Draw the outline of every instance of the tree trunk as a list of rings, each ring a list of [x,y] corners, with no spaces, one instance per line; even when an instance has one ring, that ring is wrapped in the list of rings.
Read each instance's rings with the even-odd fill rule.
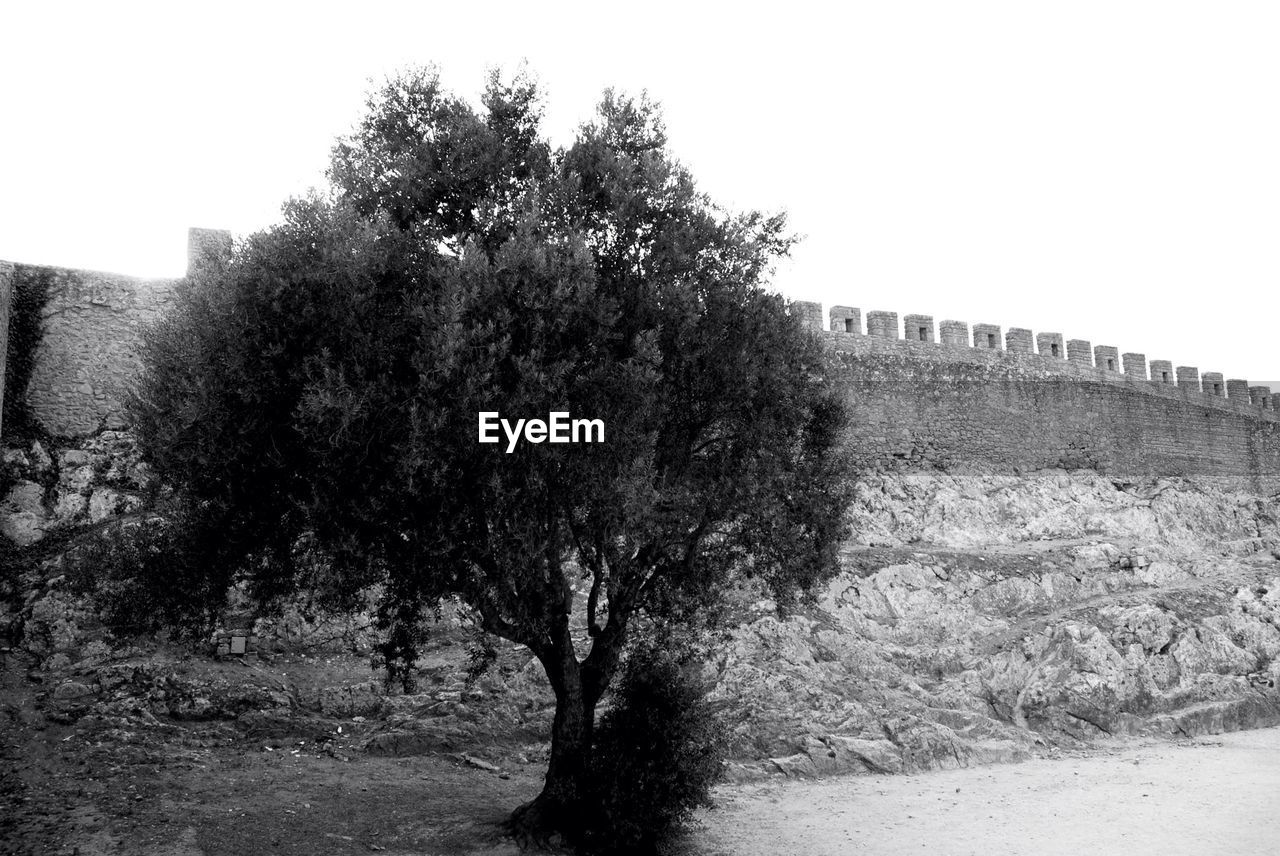
[[[582,670],[570,644],[542,659],[556,697],[556,708],[552,731],[551,754],[543,789],[534,800],[517,808],[509,821],[510,830],[522,844],[548,845],[551,835],[558,833],[572,840],[581,829],[581,803],[587,770],[590,762],[595,708],[600,694],[584,692]]]

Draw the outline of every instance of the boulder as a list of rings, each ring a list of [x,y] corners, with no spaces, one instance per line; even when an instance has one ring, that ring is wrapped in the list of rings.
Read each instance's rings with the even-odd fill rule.
[[[119,512],[122,504],[122,495],[111,488],[100,487],[94,489],[88,501],[88,517],[90,523],[98,523]]]
[[[0,512],[19,513],[25,512],[39,514],[43,514],[44,487],[37,482],[26,480],[19,480],[8,492],[0,505]]]
[[[0,532],[21,547],[29,546],[42,538],[48,522],[42,515],[30,512],[19,512],[13,513],[0,511]]]

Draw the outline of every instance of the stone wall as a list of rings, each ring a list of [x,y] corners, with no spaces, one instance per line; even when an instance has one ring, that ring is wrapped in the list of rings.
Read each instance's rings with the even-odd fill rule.
[[[1010,350],[991,347],[986,325],[975,325],[977,346],[920,341],[916,327],[907,338],[895,337],[882,322],[867,333],[822,332],[843,368],[840,379],[853,404],[852,442],[861,459],[947,467],[978,465],[1010,473],[1049,467],[1094,468],[1118,477],[1177,476],[1205,477],[1257,491],[1280,492],[1280,414],[1270,390],[1256,386],[1234,396],[1199,383],[1193,367],[1179,367],[1177,384],[1166,379],[1165,362],[1155,380],[1148,380],[1144,355],[1126,353],[1122,372],[1116,347],[1098,346],[1095,365],[1080,359],[1087,344],[1075,339],[1067,360],[1058,334],[1041,334],[1042,353],[1030,349],[1030,330],[1010,329]]]
[[[139,364],[137,351],[143,326],[156,319],[171,300],[175,280],[150,280],[115,274],[56,268],[44,317],[44,330],[27,394],[28,401],[37,420],[54,435],[71,436],[88,434],[105,427],[123,427],[122,399],[130,381],[137,375]]]
[[[1009,360],[1008,365],[1017,365],[1017,355],[1034,354],[1048,361],[1067,360],[1076,365],[1099,370],[1082,374],[1072,368],[1063,367],[1064,376],[1076,378],[1114,380],[1114,374],[1122,374],[1139,381],[1149,381],[1159,386],[1175,386],[1215,398],[1229,398],[1245,404],[1244,408],[1232,408],[1237,412],[1267,419],[1280,419],[1280,390],[1273,392],[1269,386],[1251,385],[1244,379],[1223,380],[1222,373],[1206,372],[1202,378],[1197,367],[1179,366],[1174,373],[1172,361],[1152,359],[1149,373],[1145,354],[1128,352],[1121,355],[1119,348],[1107,345],[1092,347],[1090,341],[1075,339],[1064,342],[1061,333],[1049,332],[1034,333],[1027,328],[1009,328],[1001,344],[1001,327],[989,324],[973,324],[972,349],[1002,352]],[[932,315],[906,315],[900,329],[896,312],[868,311],[866,331],[860,328],[861,311],[856,307],[836,306],[830,310],[830,331],[898,342],[934,342]],[[938,326],[942,333],[939,343],[949,347],[943,359],[968,360],[967,322],[943,319]],[[814,330],[823,329],[820,303],[796,302],[794,306],[804,306],[805,325]],[[1045,362],[1032,362],[1027,365],[1039,370],[1048,368]],[[937,357],[936,352],[924,351],[926,355]],[[849,342],[855,339],[840,339],[835,342]]]
[[[795,302],[791,308],[807,328],[820,331],[846,368],[841,378],[854,402],[854,443],[864,456],[877,460],[910,460],[949,466],[970,463],[1025,469],[1055,466],[1090,466],[1125,475],[1187,475],[1219,477],[1257,489],[1280,490],[1280,396],[1265,387],[1184,366],[1146,356],[1051,333],[973,324],[948,319],[935,324],[933,316],[833,307],[828,321],[819,303]],[[122,425],[122,395],[136,374],[142,328],[169,305],[177,282],[48,267],[54,283],[45,313],[45,331],[28,395],[34,414],[51,433],[68,438]],[[231,253],[229,233],[192,228],[189,237],[189,273],[222,263]],[[0,287],[5,272],[15,268],[0,261]]]
[[[11,266],[18,278],[41,270],[52,275],[50,294],[43,313],[44,329],[26,398],[40,425],[56,436],[72,437],[123,426],[123,396],[139,369],[139,348],[143,327],[156,319],[171,302],[178,279],[147,279],[111,273],[19,264]],[[189,270],[193,270],[230,251],[230,233],[192,228],[189,238]],[[0,276],[7,263],[0,262]]]

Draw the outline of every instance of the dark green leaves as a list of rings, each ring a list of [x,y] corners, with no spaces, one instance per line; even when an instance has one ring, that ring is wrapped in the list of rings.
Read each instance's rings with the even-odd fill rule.
[[[631,616],[641,610],[660,616],[706,614],[735,574],[759,575],[786,601],[832,571],[848,493],[836,448],[843,412],[823,378],[824,353],[765,286],[771,266],[791,246],[783,217],[719,211],[669,153],[657,107],[610,93],[571,146],[556,151],[541,137],[539,95],[529,79],[491,77],[479,111],[442,89],[434,72],[417,70],[390,81],[370,99],[368,115],[333,151],[333,194],[290,202],[280,225],[247,240],[228,269],[191,283],[177,312],[152,334],[136,410],[142,439],[167,478],[228,522],[227,549],[268,593],[316,582],[291,557],[300,538],[326,556],[327,582],[342,588],[384,583],[384,616],[396,656],[409,657],[421,605],[454,593],[476,608],[484,627],[544,653],[563,645],[579,577],[586,581],[593,645],[583,666],[606,685]],[[563,412],[606,422],[605,444],[522,444],[513,452],[476,441],[478,411],[497,411],[511,420]]]

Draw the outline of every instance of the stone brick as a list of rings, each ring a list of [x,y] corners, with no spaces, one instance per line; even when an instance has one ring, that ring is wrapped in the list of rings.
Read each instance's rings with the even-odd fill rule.
[[[1172,362],[1165,360],[1153,360],[1150,364],[1150,379],[1154,382],[1161,384],[1176,384],[1176,377]]]
[[[1176,371],[1177,386],[1184,390],[1194,392],[1200,392],[1201,388],[1198,370],[1196,367],[1184,366],[1177,366]]]
[[[1225,382],[1222,374],[1217,372],[1204,372],[1201,376],[1201,389],[1207,395],[1215,397],[1225,397],[1227,393]]]
[[[1226,383],[1227,389],[1227,394],[1229,398],[1247,402],[1250,400],[1248,380],[1243,379],[1228,379]]]

